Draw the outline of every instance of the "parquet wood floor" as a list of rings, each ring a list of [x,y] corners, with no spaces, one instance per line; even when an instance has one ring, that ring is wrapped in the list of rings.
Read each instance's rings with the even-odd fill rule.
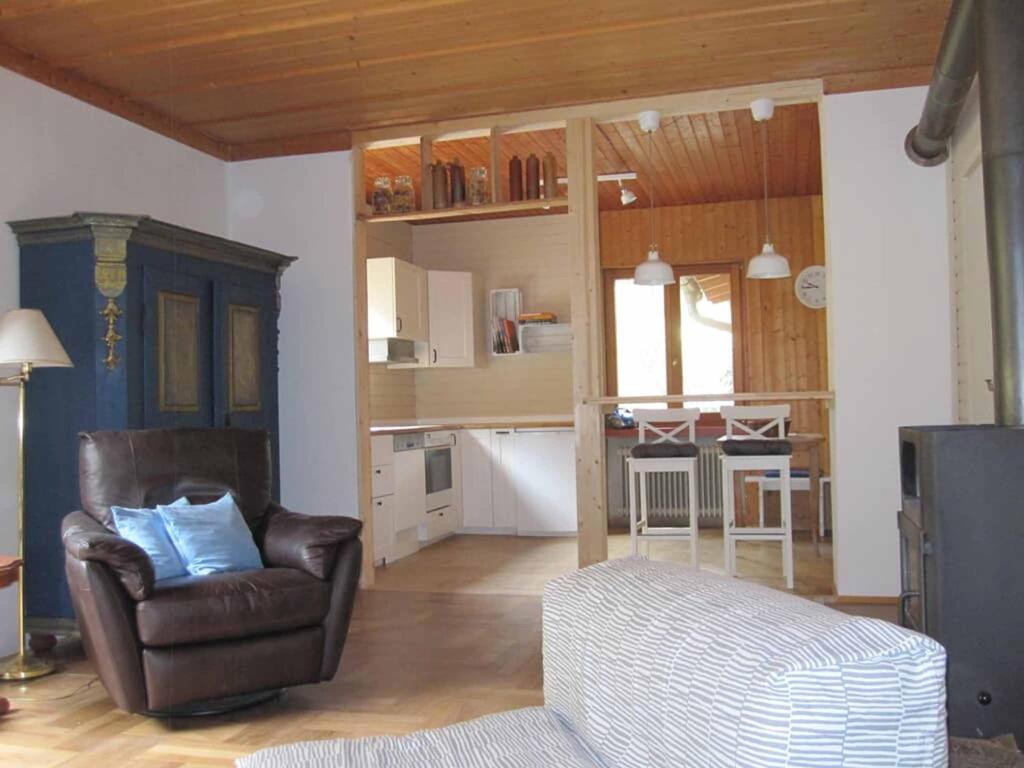
[[[232,765],[234,758],[273,744],[298,740],[400,733],[456,722],[492,712],[542,703],[540,590],[545,580],[574,567],[576,543],[570,539],[521,539],[497,537],[453,537],[378,572],[378,587],[360,593],[340,672],[331,683],[290,690],[281,700],[227,716],[188,720],[157,720],[119,712],[93,677],[90,664],[73,649],[65,651],[62,672],[23,687],[0,685],[0,696],[11,698],[14,711],[0,719],[0,767],[9,768],[56,766],[99,768],[206,768]],[[810,564],[806,557],[809,544],[799,543],[797,566],[798,587],[808,591],[830,589],[832,563],[825,553]],[[777,580],[778,554],[750,551],[740,568],[769,581]],[[721,560],[721,539],[705,538],[709,568]],[[629,537],[612,536],[612,554],[625,554]],[[670,542],[657,542],[652,556],[673,556],[673,551],[660,552]],[[687,545],[676,544],[683,559]]]

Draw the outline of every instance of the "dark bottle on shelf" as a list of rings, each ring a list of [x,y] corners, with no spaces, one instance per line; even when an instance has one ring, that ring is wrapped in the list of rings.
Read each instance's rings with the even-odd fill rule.
[[[431,166],[433,194],[433,205],[434,209],[445,209],[449,207],[449,191],[448,174],[445,166],[442,162],[438,161]]]
[[[513,155],[509,162],[509,201],[519,201],[523,200],[523,190],[522,163],[517,155]]]
[[[450,166],[451,194],[452,206],[458,208],[466,206],[466,183],[465,168],[461,164],[458,158],[455,158]]]
[[[528,157],[526,163],[526,198],[532,200],[540,199],[540,165],[538,157],[531,153]]]

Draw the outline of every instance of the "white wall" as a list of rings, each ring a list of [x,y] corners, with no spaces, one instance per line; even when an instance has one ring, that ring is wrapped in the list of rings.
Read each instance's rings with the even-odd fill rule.
[[[0,120],[0,221],[67,214],[77,211],[144,213],[170,222],[216,234],[225,234],[224,163],[0,68],[0,102],[4,116]],[[0,553],[14,553],[16,546],[16,401],[14,389],[0,389]],[[8,227],[0,225],[0,313],[19,304],[17,244]],[[16,591],[10,588],[0,591],[0,656],[16,649]]]
[[[279,374],[280,406],[282,503],[306,514],[343,514],[358,517],[356,414],[355,398],[352,236],[351,162],[348,152],[241,162],[227,167],[230,238],[299,257],[283,276]]]
[[[831,380],[837,398],[833,414],[833,458],[836,510],[836,585],[839,595],[893,596],[899,592],[897,514],[900,505],[897,427],[907,425],[953,423],[955,411],[950,247],[947,219],[947,180],[945,168],[921,168],[909,162],[903,151],[904,136],[918,120],[925,95],[924,87],[824,97],[822,117],[829,275],[829,321]]]

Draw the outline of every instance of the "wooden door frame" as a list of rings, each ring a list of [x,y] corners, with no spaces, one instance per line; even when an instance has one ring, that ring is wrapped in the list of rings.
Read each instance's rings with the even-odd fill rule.
[[[579,564],[583,566],[607,558],[607,514],[605,500],[605,444],[602,406],[591,402],[603,396],[606,376],[603,301],[592,133],[595,123],[635,119],[642,110],[659,109],[665,117],[746,108],[753,99],[771,95],[778,105],[813,102],[819,106],[819,124],[823,123],[824,80],[808,79],[554,108],[357,131],[352,133],[353,211],[353,301],[355,313],[355,352],[357,415],[359,510],[363,523],[363,586],[373,584],[368,343],[366,333],[366,229],[358,217],[367,213],[364,195],[363,150],[369,148],[420,143],[423,136],[436,140],[488,135],[566,125],[569,186],[570,248],[573,343],[573,391],[577,462],[577,487],[586,486],[577,499]],[[822,141],[823,203],[827,200],[826,160]],[[828,221],[823,221],[827,264]],[[829,355],[830,382],[834,355]]]
[[[682,276],[714,273],[730,275],[732,321],[734,330],[733,352],[734,372],[734,391],[744,392],[749,388],[747,377],[746,296],[743,275],[743,263],[739,261],[724,261],[672,265],[677,281]],[[631,279],[634,273],[633,268],[612,267],[603,269],[605,361],[608,396],[618,396],[617,367],[617,336],[615,332],[614,282],[620,279]],[[681,313],[678,292],[666,285],[665,290],[666,346],[666,361],[681,347],[680,329]],[[668,382],[668,394],[684,393],[680,363],[678,372],[674,377],[671,364],[667,366]],[[708,414],[701,420],[715,422],[714,414]]]

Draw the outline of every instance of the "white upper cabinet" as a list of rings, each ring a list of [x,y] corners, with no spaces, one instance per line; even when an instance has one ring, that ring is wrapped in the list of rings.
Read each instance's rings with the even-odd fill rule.
[[[475,360],[473,293],[473,277],[471,272],[439,271],[428,271],[429,330],[430,346],[428,365],[438,367],[474,367]]]
[[[372,339],[387,338],[397,338],[425,342],[429,340],[427,274],[425,270],[409,262],[392,257],[367,259],[368,337]]]

